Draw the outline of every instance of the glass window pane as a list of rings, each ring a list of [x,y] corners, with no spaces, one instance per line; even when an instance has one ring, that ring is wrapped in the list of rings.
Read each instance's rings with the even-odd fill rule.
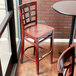
[[[9,31],[8,24],[0,39],[0,57],[2,70],[3,76],[5,76],[6,71],[8,66],[11,55],[11,49],[10,42],[9,38],[10,40],[9,35]],[[0,0],[0,25],[6,15],[5,4],[5,0]]]
[[[3,38],[0,39],[0,57],[1,61],[2,69],[3,76],[5,76],[6,71],[8,66],[11,55],[11,49],[9,43],[9,39],[5,37],[7,36],[4,34],[6,31],[2,34],[4,35]]]

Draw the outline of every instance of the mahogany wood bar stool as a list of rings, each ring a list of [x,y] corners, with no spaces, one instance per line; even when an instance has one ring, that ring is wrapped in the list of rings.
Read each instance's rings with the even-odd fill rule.
[[[72,45],[64,51],[60,56],[57,63],[58,75],[59,76],[73,76],[74,70],[74,64],[75,56],[74,58],[75,52],[75,47]],[[69,61],[66,60],[69,58]]]
[[[46,56],[50,54],[51,56],[51,64],[53,60],[53,44],[54,32],[54,28],[44,24],[37,24],[37,2],[35,1],[36,2],[32,2],[20,5],[19,7],[19,11],[21,26],[21,40],[22,38],[21,45],[21,63],[23,60],[23,55],[33,61],[37,63],[36,64],[37,74],[39,74],[39,61],[46,57]],[[40,43],[46,39],[49,38],[50,38],[50,51],[47,50],[47,47],[46,49],[42,47],[39,46],[39,42]],[[25,54],[23,53],[28,49],[32,47],[34,47],[34,54],[36,58],[36,60],[33,59]],[[39,48],[43,49],[43,50],[47,51],[47,53],[39,58]],[[33,45],[34,46],[27,47],[25,50],[24,47],[24,40],[25,40]],[[34,40],[34,42],[33,42],[27,39],[30,38]]]

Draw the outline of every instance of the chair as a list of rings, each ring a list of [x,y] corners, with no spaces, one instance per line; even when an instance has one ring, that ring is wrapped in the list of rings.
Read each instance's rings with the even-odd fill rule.
[[[20,5],[18,8],[19,8],[19,12],[21,25],[21,41],[22,39],[21,44],[21,63],[23,60],[23,55],[33,61],[36,62],[37,74],[39,74],[39,61],[41,60],[51,53],[51,62],[52,64],[53,56],[53,42],[54,32],[54,28],[44,24],[37,24],[37,2],[35,1],[36,2],[32,2]],[[46,53],[46,54],[39,58],[39,48],[43,49],[44,50],[48,51],[48,50],[44,48],[39,46],[39,42],[40,43],[46,39],[49,38],[50,38],[51,42],[50,43],[50,51]],[[32,47],[34,47],[34,54],[36,58],[36,60],[33,59],[25,54],[23,53],[28,49]],[[34,46],[27,47],[25,50],[24,47],[24,40],[25,40],[32,44]],[[27,39],[30,38],[34,40],[34,42],[33,42]]]
[[[58,76],[73,76],[74,68],[74,59],[75,51],[75,47],[72,45],[62,53],[59,58],[57,64]]]

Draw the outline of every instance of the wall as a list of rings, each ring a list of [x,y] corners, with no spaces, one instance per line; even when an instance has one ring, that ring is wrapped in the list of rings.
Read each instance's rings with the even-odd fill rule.
[[[61,38],[59,39],[63,38],[61,39],[68,38],[69,38],[70,35],[71,25],[72,20],[71,22],[72,19],[71,16],[69,16],[63,15],[57,12],[53,9],[52,8],[51,6],[56,2],[59,1],[63,1],[61,0],[23,0],[22,2],[23,4],[29,1],[37,1],[37,4],[38,8],[37,6],[38,10],[38,21],[42,21],[42,24],[44,21],[44,23],[49,25],[50,26],[54,27],[55,29],[55,38]]]

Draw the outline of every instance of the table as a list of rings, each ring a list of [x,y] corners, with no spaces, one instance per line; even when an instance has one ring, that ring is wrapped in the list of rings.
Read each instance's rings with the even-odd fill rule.
[[[76,1],[58,1],[60,2],[55,2],[57,3],[53,4],[53,7],[52,5],[53,9],[60,13],[65,15],[72,16],[72,22],[71,31],[70,35],[69,46],[72,44],[73,44],[74,37],[75,33],[76,21]],[[75,54],[75,56],[76,56],[76,55]]]

